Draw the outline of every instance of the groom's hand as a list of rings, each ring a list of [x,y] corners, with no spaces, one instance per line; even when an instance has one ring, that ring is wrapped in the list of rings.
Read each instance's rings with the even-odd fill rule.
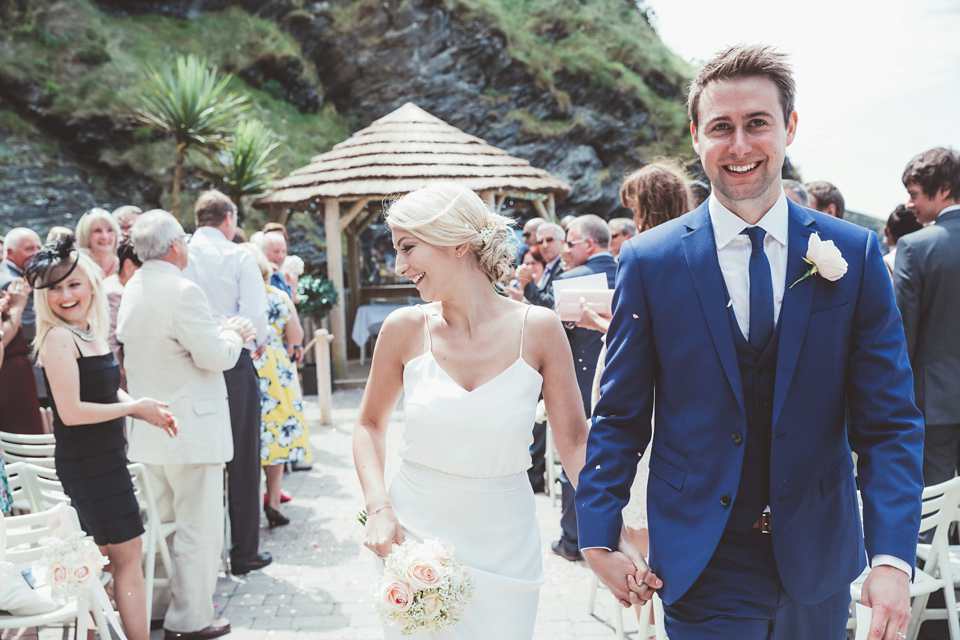
[[[642,605],[652,597],[654,590],[662,586],[662,581],[653,574],[640,556],[638,565],[622,551],[610,551],[600,548],[589,548],[582,551],[584,557],[590,567],[611,593],[616,596],[621,605],[628,608],[634,604]]]
[[[872,618],[868,637],[872,639],[897,640],[905,635],[898,636],[898,632],[905,633],[908,625],[910,612],[909,576],[899,568],[887,565],[878,565],[871,570],[863,586],[861,600],[863,605],[872,608]]]

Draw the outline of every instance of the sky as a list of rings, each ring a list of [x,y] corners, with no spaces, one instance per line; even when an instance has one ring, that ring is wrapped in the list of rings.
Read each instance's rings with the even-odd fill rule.
[[[654,23],[664,43],[676,54],[696,66],[730,44],[766,43],[791,56],[797,85],[798,131],[794,142],[786,151],[805,181],[826,180],[835,184],[844,196],[847,208],[885,219],[897,204],[907,202],[900,175],[909,159],[920,152],[940,145],[960,150],[960,0],[899,0],[895,2],[852,0],[771,0],[748,6],[714,0],[643,0],[641,4],[654,12]]]

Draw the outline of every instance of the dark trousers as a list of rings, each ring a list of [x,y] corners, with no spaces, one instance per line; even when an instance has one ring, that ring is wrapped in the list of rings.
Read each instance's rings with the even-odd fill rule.
[[[932,486],[950,480],[956,475],[960,456],[960,424],[953,424],[939,425],[925,424],[922,472],[925,486]]]
[[[575,491],[565,472],[561,472],[559,478],[561,486],[561,544],[569,550],[575,551],[579,549],[578,542],[578,532],[577,517],[575,505]]]
[[[777,572],[770,535],[752,529],[748,533],[725,532],[707,567],[691,588],[678,600],[665,608],[666,630],[671,640],[703,640],[736,638],[740,640],[842,640],[846,638],[846,622],[849,616],[850,590],[846,588],[822,602],[812,605],[803,605],[796,602],[784,591]]]
[[[545,460],[546,444],[546,422],[539,422],[534,424],[533,431],[533,442],[530,448],[531,462],[531,466],[528,471],[528,475],[531,486],[535,492],[542,492],[545,488],[545,478],[546,464]]]
[[[261,410],[258,379],[249,350],[243,349],[235,367],[223,372],[227,388],[234,447],[234,458],[227,464],[228,510],[231,524],[232,542],[230,553],[232,562],[251,562],[258,555],[261,498],[259,494],[261,465],[260,460]]]

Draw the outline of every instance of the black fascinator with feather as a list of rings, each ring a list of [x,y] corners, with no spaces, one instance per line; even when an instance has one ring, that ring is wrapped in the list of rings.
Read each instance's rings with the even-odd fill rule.
[[[79,261],[79,254],[74,247],[75,238],[72,233],[63,237],[53,245],[47,245],[44,249],[37,253],[24,275],[28,283],[35,289],[45,289],[56,285],[68,278],[76,268]],[[69,267],[58,277],[47,280],[53,269],[66,265]],[[38,280],[42,283],[36,284]]]

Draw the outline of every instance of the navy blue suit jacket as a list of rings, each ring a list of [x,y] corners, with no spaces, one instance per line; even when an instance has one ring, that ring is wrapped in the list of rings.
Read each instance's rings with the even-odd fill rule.
[[[590,415],[593,382],[599,357],[603,344],[603,334],[597,331],[574,326],[564,325],[573,355],[577,379],[586,415]],[[556,279],[561,280],[601,273],[606,274],[608,287],[614,288],[617,268],[617,263],[611,254],[602,254],[589,258],[586,263],[561,274]]]
[[[901,320],[876,236],[862,228],[789,203],[787,288],[805,273],[808,237],[814,232],[835,243],[850,266],[844,277],[832,282],[815,275],[785,290],[781,311],[770,458],[771,536],[781,582],[791,597],[803,604],[817,603],[845,588],[865,567],[866,555],[891,554],[913,565],[920,513],[923,425],[913,398],[913,384]],[[638,456],[651,438],[651,411],[656,408],[647,503],[650,534],[650,565],[665,582],[660,594],[669,605],[685,593],[707,565],[726,526],[732,505],[726,495],[736,499],[745,447],[732,434],[747,434],[743,395],[724,285],[706,202],[695,211],[630,239],[621,249],[612,320],[607,337],[607,358],[577,496],[580,547],[616,547]],[[863,531],[858,509],[850,447],[859,454],[858,470],[864,501]],[[850,404],[849,425],[844,420],[844,403]]]

